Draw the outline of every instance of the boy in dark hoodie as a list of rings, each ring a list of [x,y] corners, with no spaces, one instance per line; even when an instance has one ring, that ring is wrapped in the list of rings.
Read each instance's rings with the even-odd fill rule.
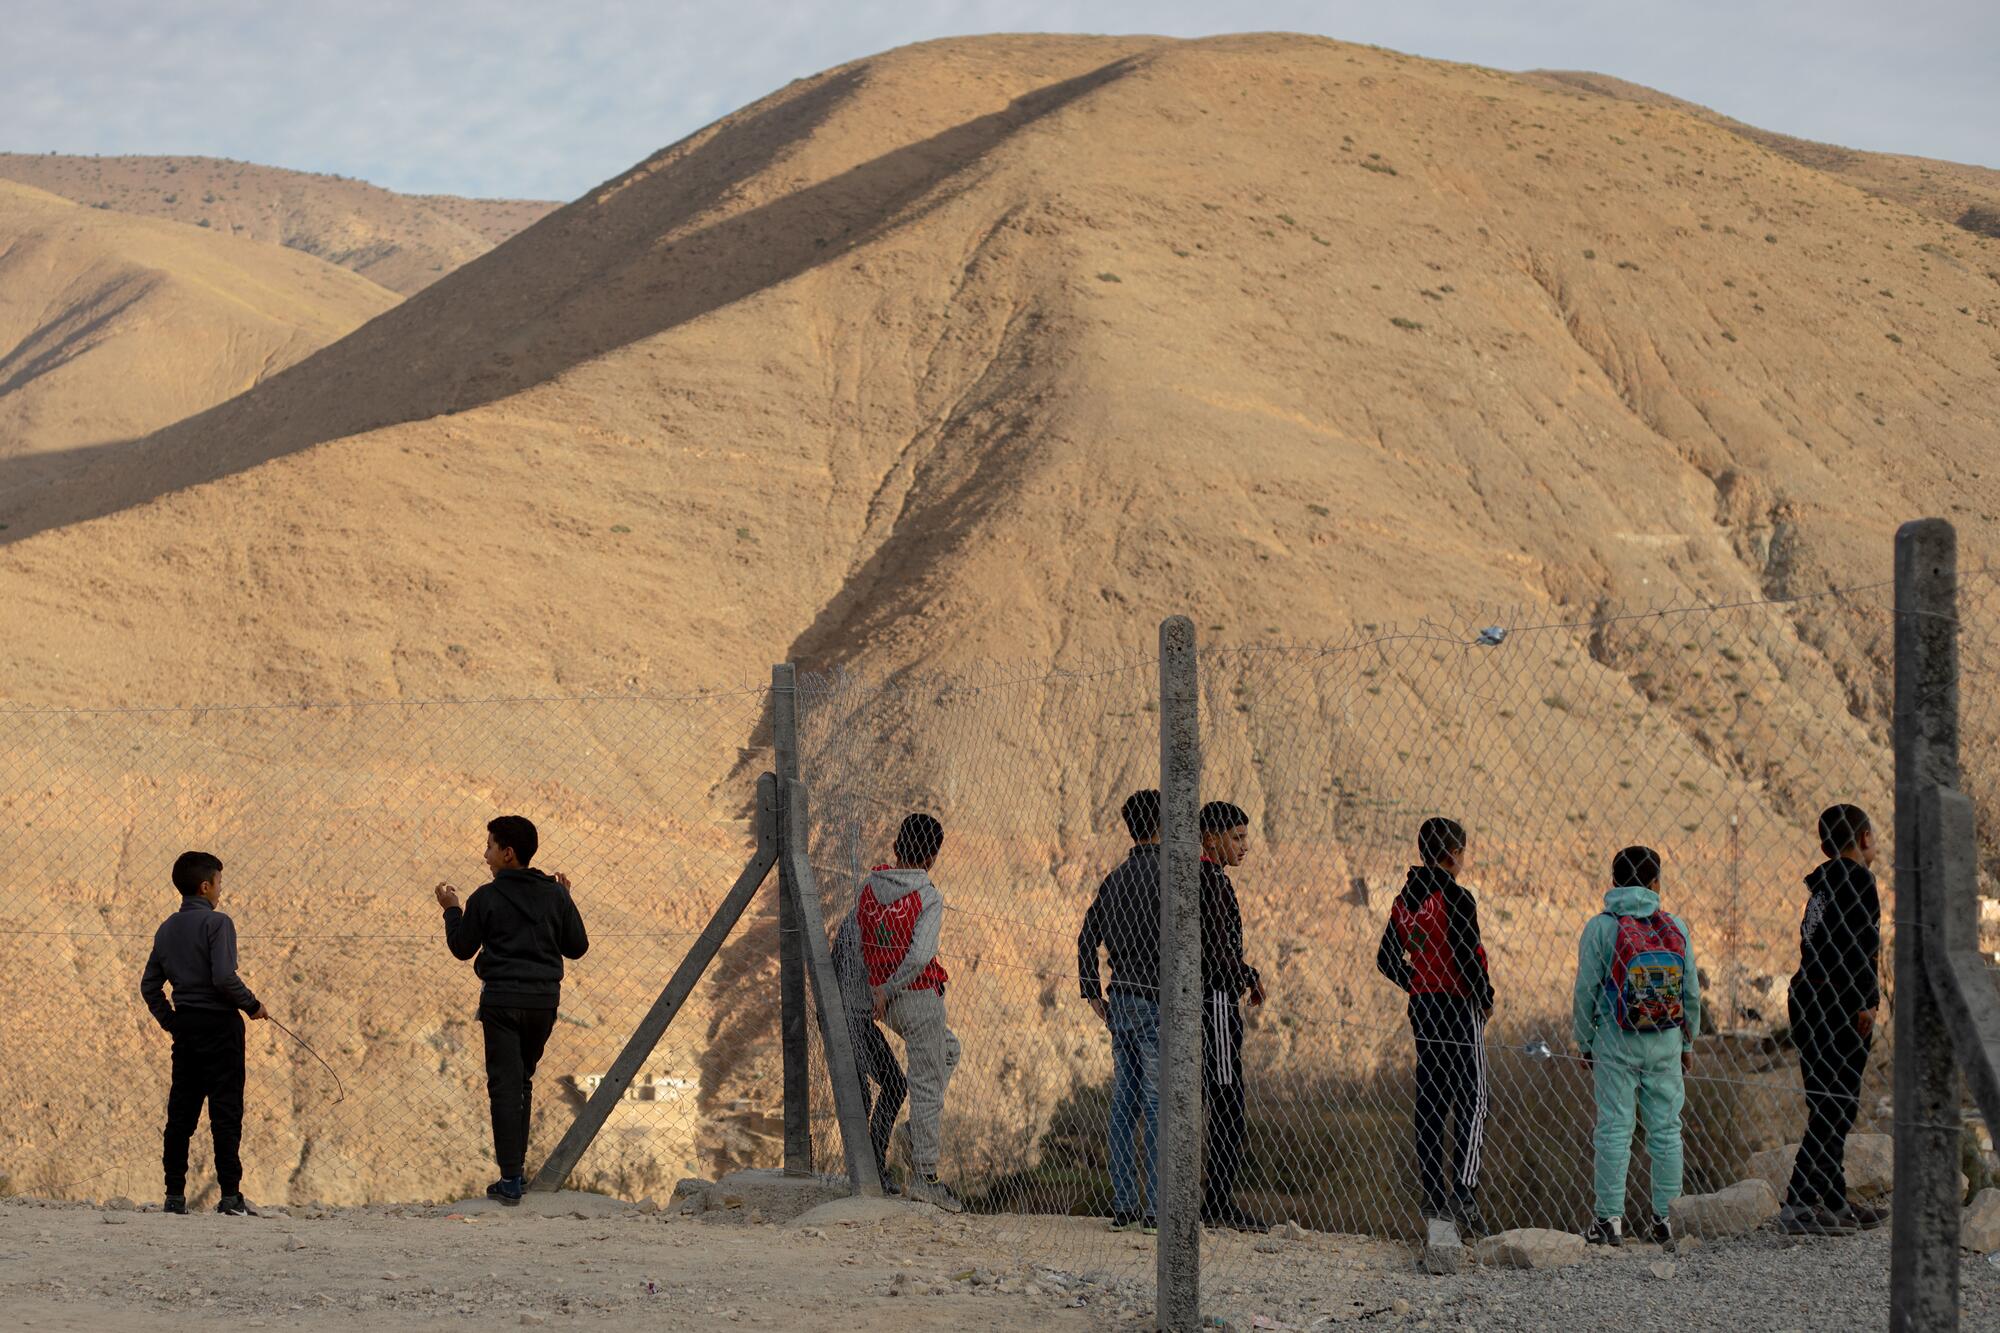
[[[155,1019],[172,1038],[171,1080],[163,1142],[166,1214],[187,1214],[186,1183],[190,1142],[207,1101],[220,1197],[216,1211],[228,1215],[255,1215],[241,1193],[240,1145],[246,1072],[245,1031],[240,1013],[262,1021],[269,1013],[237,975],[236,935],[231,919],[219,911],[223,863],[210,853],[190,851],[177,858],[170,875],[182,898],[180,909],[159,926],[141,981],[141,995]]]
[[[519,1205],[526,1190],[525,1160],[532,1105],[532,1080],[557,1016],[565,959],[580,959],[588,950],[588,938],[564,874],[549,875],[530,867],[538,846],[538,831],[527,818],[510,814],[489,822],[485,861],[495,878],[474,891],[461,908],[457,889],[445,882],[435,886],[449,950],[459,960],[471,960],[483,985],[477,1015],[482,1027],[495,1156],[501,1176],[485,1192],[506,1206]]]
[[[1247,856],[1250,820],[1246,812],[1227,801],[1204,804],[1197,816],[1202,848],[1201,867],[1203,1030],[1204,1039],[1203,1092],[1207,1110],[1206,1165],[1202,1218],[1205,1224],[1261,1233],[1267,1225],[1235,1204],[1233,1192],[1244,1154],[1246,1126],[1242,1057],[1243,1020],[1240,1002],[1246,993],[1253,1007],[1265,1001],[1259,973],[1244,961],[1240,907],[1227,869],[1242,864]]]
[[[911,1174],[903,1192],[911,1199],[930,1202],[950,1212],[961,1212],[962,1204],[937,1175],[941,1156],[941,1115],[948,1084],[959,1058],[960,1046],[947,1021],[943,995],[949,976],[938,959],[944,904],[929,876],[941,849],[942,826],[932,815],[911,814],[902,821],[894,846],[895,863],[873,871],[864,885],[856,911],[864,961],[873,998],[873,1013],[903,1039],[907,1064]]]
[[[1113,1075],[1109,1115],[1109,1165],[1113,1190],[1112,1231],[1156,1230],[1159,1015],[1161,792],[1151,789],[1133,792],[1121,806],[1121,816],[1133,843],[1127,856],[1101,883],[1076,938],[1081,997],[1111,1033]],[[1143,1128],[1145,1194],[1142,1203],[1134,1141],[1134,1130]],[[1111,976],[1107,999],[1099,958],[1100,949],[1109,956]]]
[[[1801,924],[1801,965],[1790,984],[1788,1006],[1808,1108],[1807,1122],[1779,1221],[1785,1232],[1802,1235],[1843,1235],[1883,1225],[1887,1212],[1849,1200],[1844,1172],[1845,1145],[1855,1119],[1880,996],[1880,901],[1872,869],[1877,850],[1871,820],[1860,808],[1842,803],[1825,810],[1817,823],[1821,850],[1829,858],[1805,879],[1809,893]]]
[[[1378,948],[1377,969],[1407,993],[1416,1051],[1414,1137],[1425,1219],[1451,1223],[1469,1235],[1481,1236],[1486,1229],[1476,1198],[1488,1101],[1484,1028],[1495,1004],[1474,899],[1455,879],[1468,862],[1468,837],[1462,825],[1447,818],[1430,818],[1420,827],[1418,847],[1422,864],[1411,868],[1393,907]],[[1455,1166],[1447,1188],[1444,1130],[1448,1114],[1454,1121]]]

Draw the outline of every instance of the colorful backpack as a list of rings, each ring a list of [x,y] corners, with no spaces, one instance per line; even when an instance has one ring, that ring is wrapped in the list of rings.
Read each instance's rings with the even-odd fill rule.
[[[1671,916],[1661,911],[1647,918],[1618,916],[1610,974],[1604,984],[1615,1020],[1621,1029],[1632,1032],[1656,1032],[1681,1029],[1685,1024],[1684,993],[1687,948],[1685,937]]]

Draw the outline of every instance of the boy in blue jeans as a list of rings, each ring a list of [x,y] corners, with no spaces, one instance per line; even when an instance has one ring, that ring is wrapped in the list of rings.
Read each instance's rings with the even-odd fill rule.
[[[1077,940],[1081,996],[1110,1031],[1114,1058],[1108,1148],[1114,1199],[1111,1229],[1155,1231],[1157,1211],[1157,1069],[1159,1053],[1160,791],[1134,792],[1120,812],[1134,844],[1127,858],[1104,879],[1086,915]],[[1142,1203],[1134,1147],[1134,1131],[1143,1123],[1145,1193]],[[1112,973],[1107,1000],[1098,957],[1100,947],[1108,954]]]
[[[1701,1018],[1698,974],[1686,922],[1660,910],[1661,857],[1650,848],[1634,846],[1617,853],[1603,912],[1591,919],[1582,933],[1573,999],[1573,1032],[1576,1048],[1593,1073],[1596,1103],[1593,1222],[1583,1235],[1591,1244],[1620,1246],[1624,1235],[1624,1204],[1635,1117],[1644,1125],[1651,1164],[1652,1216],[1644,1237],[1662,1245],[1672,1243],[1667,1213],[1682,1187],[1684,1081]]]

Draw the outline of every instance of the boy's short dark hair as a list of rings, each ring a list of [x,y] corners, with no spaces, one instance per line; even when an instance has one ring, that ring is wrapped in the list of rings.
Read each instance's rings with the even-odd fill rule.
[[[211,853],[199,851],[189,851],[180,855],[174,863],[171,873],[172,882],[183,897],[196,896],[203,884],[213,879],[214,875],[223,870],[223,863]]]
[[[896,858],[905,865],[920,865],[934,860],[941,848],[943,833],[941,823],[930,814],[914,813],[906,817],[900,825],[894,846]]]
[[[1837,804],[1825,810],[1818,819],[1818,836],[1823,853],[1830,858],[1836,858],[1857,846],[1863,834],[1872,832],[1872,823],[1866,812],[1851,804]]]
[[[1648,847],[1635,845],[1625,848],[1615,855],[1612,864],[1613,887],[1643,887],[1655,884],[1661,875],[1662,860],[1658,852]]]
[[[1204,834],[1225,832],[1250,825],[1250,817],[1239,807],[1227,801],[1213,801],[1201,806],[1198,818],[1200,832]]]
[[[529,866],[538,848],[538,833],[534,824],[525,817],[517,815],[505,815],[490,821],[487,828],[497,846],[514,851],[518,864],[524,867]]]
[[[1121,808],[1121,816],[1134,842],[1146,842],[1157,836],[1160,830],[1162,795],[1158,789],[1147,789],[1135,792],[1126,799]]]
[[[1463,825],[1451,818],[1433,817],[1424,821],[1418,834],[1418,849],[1424,865],[1435,866],[1448,856],[1463,851],[1467,845],[1468,837]]]

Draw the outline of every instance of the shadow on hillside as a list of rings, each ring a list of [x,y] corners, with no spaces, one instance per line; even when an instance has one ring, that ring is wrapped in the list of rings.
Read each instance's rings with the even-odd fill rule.
[[[726,129],[665,167],[647,163],[581,199],[313,356],[234,399],[150,436],[0,463],[0,543],[105,514],[356,433],[479,407],[545,382],[582,363],[700,317],[844,256],[908,217],[907,210],[949,177],[1023,128],[1127,72],[1136,61],[1130,56],[1016,98],[1009,106],[890,152],[664,245],[660,238],[711,209],[825,120],[860,85],[863,70],[846,71]]]

